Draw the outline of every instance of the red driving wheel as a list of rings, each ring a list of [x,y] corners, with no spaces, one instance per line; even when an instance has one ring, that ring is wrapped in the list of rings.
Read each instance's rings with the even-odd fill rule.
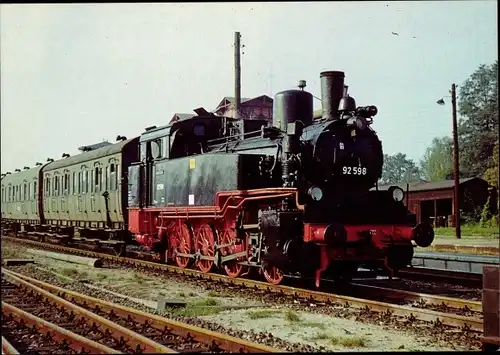
[[[276,267],[274,266],[268,266],[262,268],[264,276],[267,281],[272,284],[277,285],[281,283],[284,277],[284,275],[282,271]]]
[[[234,244],[236,241],[236,232],[230,228],[225,228],[220,235],[220,244],[228,244],[233,243],[233,245],[227,247],[221,248],[221,254],[224,256],[230,255],[236,253],[236,248]],[[238,264],[238,259],[234,259],[224,264],[224,269],[227,275],[232,278],[235,278],[241,275],[243,269],[243,265]]]
[[[205,223],[201,225],[196,229],[195,238],[195,250],[199,251],[202,256],[214,257],[215,253],[215,249],[214,247],[215,241],[214,234],[213,230],[210,225]],[[196,265],[202,272],[207,273],[211,270],[214,264],[214,260],[205,260],[201,259],[196,262]]]
[[[174,236],[176,236],[176,244],[173,249],[178,253],[190,254],[192,249],[192,237],[190,228],[184,223],[179,223],[175,228],[173,232]],[[192,258],[181,256],[175,255],[176,253],[174,252],[176,262],[178,266],[182,268],[186,268],[189,264]]]

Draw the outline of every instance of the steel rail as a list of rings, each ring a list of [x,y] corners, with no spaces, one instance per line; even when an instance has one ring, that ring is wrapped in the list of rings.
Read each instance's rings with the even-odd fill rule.
[[[9,355],[18,355],[20,354],[10,343],[3,335],[2,338],[2,354]]]
[[[152,340],[126,328],[85,309],[51,293],[46,291],[32,283],[24,280],[6,269],[2,269],[1,272],[3,278],[10,282],[40,295],[49,301],[54,303],[63,308],[87,320],[100,326],[101,330],[106,331],[116,337],[123,339],[124,343],[129,345],[133,349],[140,350],[149,353],[177,353],[177,352]]]
[[[274,285],[264,282],[239,278],[230,278],[225,275],[210,273],[205,273],[192,269],[184,269],[179,267],[147,261],[123,257],[117,257],[112,255],[99,253],[91,251],[70,248],[57,245],[41,243],[29,240],[21,240],[29,244],[60,251],[89,256],[97,257],[111,262],[130,265],[159,270],[182,275],[197,277],[201,279],[224,282],[229,284],[264,290],[274,293],[325,303],[338,303],[362,309],[368,309],[372,311],[386,313],[388,312],[394,315],[408,318],[410,320],[419,320],[436,324],[440,324],[482,332],[483,330],[483,321],[475,317],[468,317],[440,312],[436,311],[381,302],[346,296],[279,285]],[[20,239],[7,237],[15,241]]]
[[[151,314],[132,308],[116,304],[69,290],[41,281],[32,278],[22,274],[11,271],[7,271],[7,273],[24,280],[39,287],[44,290],[58,295],[76,303],[85,303],[90,306],[98,308],[103,311],[114,314],[121,317],[131,319],[139,323],[148,324],[159,330],[167,330],[172,333],[179,336],[187,336],[200,343],[229,352],[277,352],[284,352],[281,350],[219,333],[176,321],[163,317]]]
[[[429,278],[433,278],[445,281],[450,279],[475,285],[482,285],[482,274],[472,273],[457,271],[446,270],[426,268],[422,267],[411,267],[409,268],[405,268],[398,271],[397,274],[399,276]]]
[[[442,305],[450,308],[454,308],[473,311],[476,312],[482,312],[482,302],[477,301],[465,300],[442,296],[414,292],[410,291],[386,288],[375,286],[354,283],[350,286],[354,286],[357,292],[365,292],[374,295],[401,300],[412,301],[423,304],[434,305]]]
[[[11,305],[5,302],[1,302],[2,306],[2,317],[11,317],[20,321],[27,325],[37,328],[38,331],[43,331],[47,337],[61,343],[65,342],[68,348],[72,349],[78,353],[84,352],[94,354],[120,354],[120,352],[91,340],[85,338],[61,327]],[[2,353],[4,350],[4,340],[2,337]],[[6,348],[13,346],[7,343]],[[10,354],[16,354],[11,352],[6,352]]]

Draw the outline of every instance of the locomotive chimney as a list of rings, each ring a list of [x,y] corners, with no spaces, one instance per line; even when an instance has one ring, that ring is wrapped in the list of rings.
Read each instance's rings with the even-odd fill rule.
[[[320,73],[321,83],[322,109],[322,119],[333,119],[338,116],[337,111],[340,101],[344,93],[344,72],[338,71],[326,71]]]

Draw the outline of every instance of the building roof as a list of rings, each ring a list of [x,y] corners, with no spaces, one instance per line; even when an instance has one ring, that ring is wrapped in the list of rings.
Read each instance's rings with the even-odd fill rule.
[[[422,191],[437,190],[453,188],[454,186],[454,180],[447,180],[435,181],[429,182],[420,180],[422,181],[410,182],[409,185],[409,191]],[[406,183],[399,184],[387,184],[379,185],[378,188],[380,190],[388,190],[392,186],[397,186],[406,191]],[[475,179],[483,180],[476,177],[470,178],[463,178],[459,179],[459,183],[462,184]],[[373,188],[370,190],[374,190],[377,188]]]
[[[236,100],[235,97],[224,97],[217,106],[218,107],[214,110],[218,110],[231,104],[234,104]],[[273,99],[270,97],[266,95],[261,95],[251,98],[241,98],[241,104],[251,101],[258,98],[265,97],[272,101]]]

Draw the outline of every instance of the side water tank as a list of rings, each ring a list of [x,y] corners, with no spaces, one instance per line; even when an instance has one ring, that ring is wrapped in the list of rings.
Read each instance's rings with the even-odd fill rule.
[[[313,97],[311,93],[300,90],[287,90],[277,93],[275,96],[273,106],[273,126],[274,126],[286,132],[288,123],[292,123],[297,121],[301,121],[305,127],[313,123]]]

